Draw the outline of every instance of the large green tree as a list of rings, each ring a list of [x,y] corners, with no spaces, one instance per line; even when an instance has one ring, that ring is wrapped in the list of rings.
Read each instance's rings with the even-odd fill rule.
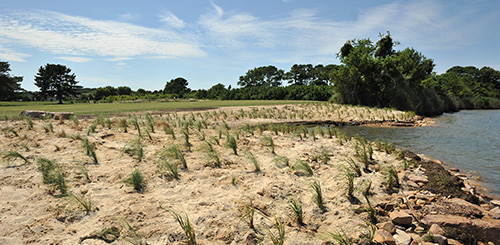
[[[17,96],[18,92],[22,90],[20,86],[20,83],[23,79],[23,77],[10,75],[9,72],[11,71],[9,62],[0,61],[0,100],[5,101],[16,99],[16,94]]]
[[[71,69],[63,65],[57,64],[46,64],[45,66],[41,66],[38,71],[37,75],[35,75],[35,84],[40,90],[42,97],[47,98],[50,96],[55,96],[59,104],[63,104],[63,99],[69,96],[75,96],[78,94],[77,90],[82,87],[77,85],[76,76],[74,73],[71,73]]]
[[[164,89],[164,93],[169,94],[171,94],[178,97],[179,98],[184,98],[185,95],[191,91],[188,87],[188,81],[182,77],[178,77],[178,78],[173,79],[166,83]]]
[[[269,66],[258,67],[250,70],[243,76],[239,77],[238,85],[244,87],[256,87],[260,86],[269,87],[274,87],[281,86],[284,75],[284,71],[275,67],[271,65]]]

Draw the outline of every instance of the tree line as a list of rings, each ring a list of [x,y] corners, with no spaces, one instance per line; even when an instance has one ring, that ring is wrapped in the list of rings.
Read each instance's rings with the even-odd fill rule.
[[[139,89],[135,91],[126,86],[115,87],[109,86],[92,89],[79,86],[74,73],[68,68],[62,65],[49,64],[40,67],[35,78],[35,85],[40,88],[39,92],[27,96],[28,92],[23,90],[20,85],[23,78],[11,75],[9,63],[0,61],[0,100],[6,101],[19,99],[28,100],[41,100],[52,98],[62,103],[64,99],[79,102],[95,101],[100,102],[109,102],[127,100],[187,99],[248,100],[316,100],[377,107],[391,107],[403,110],[413,111],[421,115],[435,115],[467,108],[500,108],[500,72],[490,67],[477,68],[472,66],[463,67],[456,66],[439,75],[434,72],[435,62],[412,48],[394,50],[398,44],[387,31],[376,43],[368,39],[360,39],[348,40],[341,48],[337,55],[341,65],[329,65],[295,64],[287,72],[272,65],[257,67],[249,70],[238,78],[238,89],[218,83],[207,89],[191,90],[186,79],[179,77],[166,82],[163,89],[154,91]]]

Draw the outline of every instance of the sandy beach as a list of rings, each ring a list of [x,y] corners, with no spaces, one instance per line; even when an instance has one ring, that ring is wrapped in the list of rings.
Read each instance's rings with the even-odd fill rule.
[[[347,137],[335,128],[334,124],[379,124],[399,126],[421,126],[430,122],[401,111],[320,103],[297,105],[230,107],[206,110],[167,112],[146,112],[135,115],[59,120],[26,119],[1,121],[0,148],[4,157],[0,173],[0,243],[5,244],[182,244],[192,242],[174,217],[176,213],[190,221],[197,244],[272,244],[282,240],[287,244],[313,244],[338,243],[337,235],[344,236],[354,244],[367,244],[371,241],[392,244],[415,244],[438,243],[441,235],[449,244],[465,244],[470,241],[499,244],[495,232],[500,230],[498,207],[474,193],[474,189],[446,171],[439,175],[431,175],[429,169],[440,165],[413,154],[392,149],[390,144],[369,142],[362,139]],[[53,171],[64,178],[67,191],[63,191],[57,184],[44,182],[41,159],[48,159],[54,166]],[[451,230],[443,220],[437,221],[438,215],[463,217],[471,236],[456,234],[458,224]],[[144,184],[137,189],[127,181],[136,169],[144,177]],[[303,222],[299,222],[291,204],[292,199],[302,207]],[[82,145],[86,139],[95,153],[95,157]],[[300,126],[324,122],[331,127]],[[321,191],[323,204],[318,204],[317,183]],[[487,231],[480,230],[484,221],[490,225]],[[5,157],[11,151],[23,156]],[[444,231],[433,235],[437,226]],[[456,191],[442,194],[440,189]],[[450,206],[462,212],[446,210]],[[231,137],[237,147],[231,147]]]

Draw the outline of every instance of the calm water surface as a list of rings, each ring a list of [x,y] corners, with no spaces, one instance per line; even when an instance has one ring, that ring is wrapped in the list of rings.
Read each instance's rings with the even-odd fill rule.
[[[500,196],[500,110],[465,110],[460,112],[451,114],[446,114],[435,118],[435,126],[415,128],[380,128],[358,127],[343,127],[342,130],[349,135],[353,135],[358,134],[372,141],[381,140],[392,142],[398,146],[412,151],[419,154],[423,154],[448,163],[450,167],[455,167],[467,172],[471,172],[482,177],[484,181],[483,185],[490,190],[493,195]]]

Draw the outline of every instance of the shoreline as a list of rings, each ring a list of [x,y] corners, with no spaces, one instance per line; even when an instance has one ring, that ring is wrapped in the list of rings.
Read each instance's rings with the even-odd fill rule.
[[[395,153],[359,138],[349,137],[334,128],[324,129],[279,124],[301,121],[318,122],[325,119],[345,123],[387,120],[408,121],[408,114],[398,111],[317,103],[317,104],[220,108],[206,111],[183,111],[151,116],[145,114],[122,118],[95,118],[78,120],[34,120],[30,130],[28,120],[3,121],[0,148],[16,152],[26,157],[26,163],[19,157],[4,159],[4,166],[0,172],[0,203],[2,207],[0,241],[5,244],[19,242],[52,243],[91,242],[96,239],[101,240],[105,229],[119,231],[116,242],[134,239],[154,244],[182,242],[187,239],[170,212],[175,211],[190,219],[195,229],[197,239],[203,244],[219,243],[269,243],[269,232],[277,233],[276,224],[280,224],[286,233],[285,240],[309,244],[322,244],[336,241],[331,237],[324,235],[342,229],[349,230],[349,239],[358,242],[366,241],[367,221],[376,223],[376,235],[389,233],[386,239],[399,239],[400,234],[405,234],[418,243],[427,237],[427,225],[421,222],[454,199],[442,194],[434,194],[419,187],[432,188],[433,176],[427,176],[424,168],[400,159]],[[93,205],[87,213],[52,185],[43,183],[38,161],[42,158],[55,159],[70,191],[92,201]],[[138,191],[126,182],[133,170],[140,170],[146,181],[145,189]],[[303,224],[297,221],[290,209],[291,198],[299,202],[303,210]],[[186,162],[186,168],[181,164],[181,160],[169,153],[172,146],[177,146]],[[253,220],[253,228],[248,225],[245,210],[258,210]],[[81,145],[88,139],[95,152],[96,160]],[[320,205],[312,186],[316,182],[324,196]],[[128,147],[141,143],[141,156]],[[389,183],[389,177],[395,178],[401,175],[399,184]],[[456,187],[455,179],[444,176],[451,187]],[[234,138],[237,148],[231,149],[229,138]],[[456,238],[453,234],[445,234],[450,242]],[[394,215],[402,215],[405,222],[401,223]],[[353,180],[352,193],[348,194],[350,180]],[[490,239],[479,234],[472,234],[483,240]],[[477,217],[466,216],[468,220],[476,222]],[[397,169],[396,176],[387,170]],[[174,165],[178,167],[176,174],[171,169]],[[366,187],[366,192],[354,191]]]

